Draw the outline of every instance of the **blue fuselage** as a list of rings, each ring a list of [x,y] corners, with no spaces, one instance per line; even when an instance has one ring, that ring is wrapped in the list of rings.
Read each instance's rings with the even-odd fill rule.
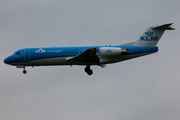
[[[100,58],[100,64],[106,64],[118,62],[129,59],[145,55],[153,53],[158,51],[158,47],[149,47],[129,46],[87,46],[85,47],[59,47],[39,48],[26,48],[18,50],[12,55],[6,58],[4,61],[7,64],[18,66],[37,66],[56,65],[87,65],[87,63],[77,62],[79,61],[75,62],[68,61],[68,59],[79,56],[80,55],[85,51],[88,49],[95,48],[97,56]],[[127,53],[126,54],[118,55],[111,55],[109,56],[100,54],[99,49],[102,48],[107,48],[106,47],[110,48],[105,52],[111,52],[111,48],[116,48],[126,49],[127,51]],[[96,65],[92,63],[91,65]]]

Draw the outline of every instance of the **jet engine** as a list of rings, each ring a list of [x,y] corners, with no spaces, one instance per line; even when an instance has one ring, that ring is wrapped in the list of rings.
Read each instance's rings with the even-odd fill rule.
[[[126,53],[127,53],[128,50],[126,49],[115,47],[102,47],[100,48],[99,49],[99,54],[105,56],[111,56],[120,55]]]

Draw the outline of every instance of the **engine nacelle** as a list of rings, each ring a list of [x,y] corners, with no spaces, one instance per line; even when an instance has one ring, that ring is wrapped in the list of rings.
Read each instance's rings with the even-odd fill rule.
[[[122,48],[114,47],[102,47],[100,48],[99,49],[99,54],[105,56],[110,56],[121,55],[123,53],[127,53],[127,50]]]

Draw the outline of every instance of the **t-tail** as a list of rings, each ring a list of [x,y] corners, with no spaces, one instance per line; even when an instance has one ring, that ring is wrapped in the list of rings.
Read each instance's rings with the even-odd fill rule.
[[[135,46],[156,46],[156,45],[160,39],[163,34],[165,30],[174,30],[174,28],[171,28],[171,25],[174,23],[169,23],[171,24],[166,24],[158,26],[154,26],[150,27],[144,32],[142,36],[140,36],[140,38],[132,45]]]

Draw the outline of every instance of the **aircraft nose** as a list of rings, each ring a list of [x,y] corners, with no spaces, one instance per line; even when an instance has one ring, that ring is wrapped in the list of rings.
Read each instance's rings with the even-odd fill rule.
[[[11,61],[10,57],[8,57],[4,59],[4,63],[9,64],[11,63]]]

